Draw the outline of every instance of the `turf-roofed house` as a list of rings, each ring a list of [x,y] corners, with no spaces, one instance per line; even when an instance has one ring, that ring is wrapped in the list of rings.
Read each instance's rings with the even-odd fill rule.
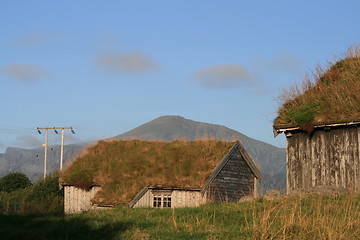
[[[158,208],[195,207],[208,202],[231,202],[238,201],[242,196],[257,195],[256,182],[261,179],[260,172],[249,155],[245,151],[240,142],[227,142],[211,140],[207,141],[175,141],[171,142],[130,140],[118,140],[116,141],[101,141],[96,145],[88,149],[86,153],[74,161],[62,174],[65,198],[64,203],[65,213],[74,213],[97,208],[102,206],[127,205],[131,207],[153,207]]]
[[[303,81],[302,89],[293,88],[283,96],[283,103],[278,112],[278,116],[274,121],[274,130],[275,136],[283,132],[287,139],[287,193],[317,192],[326,190],[338,192],[349,191],[360,192],[360,62],[360,51],[351,49],[345,58],[334,63],[324,70],[319,70],[313,81]]]

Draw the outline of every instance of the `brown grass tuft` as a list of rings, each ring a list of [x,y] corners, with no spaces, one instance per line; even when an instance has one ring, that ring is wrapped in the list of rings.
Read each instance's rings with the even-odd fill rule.
[[[278,116],[274,121],[274,126],[287,125],[303,126],[310,122],[316,123],[327,122],[341,122],[351,120],[360,120],[360,52],[359,48],[350,48],[346,54],[344,59],[328,63],[328,66],[324,68],[320,66],[316,67],[312,77],[307,75],[300,84],[294,86],[287,90],[283,90],[282,94],[278,99],[280,106],[278,110]]]

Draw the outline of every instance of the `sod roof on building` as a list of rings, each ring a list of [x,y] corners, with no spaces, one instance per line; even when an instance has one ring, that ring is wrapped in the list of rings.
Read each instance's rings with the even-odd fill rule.
[[[61,181],[64,183],[77,186],[86,189],[94,185],[98,185],[102,186],[102,190],[96,195],[94,201],[99,203],[114,204],[129,203],[141,189],[147,185],[153,185],[175,187],[195,187],[200,188],[217,165],[228,152],[235,143],[212,140],[210,141],[176,141],[172,142],[152,141],[143,141],[139,140],[123,141],[119,140],[109,142],[101,141],[96,145],[88,149],[86,153],[79,157],[66,169],[62,173]]]
[[[314,126],[324,124],[343,123],[355,121],[360,121],[360,49],[349,51],[348,56],[341,60],[337,61],[324,70],[318,67],[313,79],[305,78],[301,85],[285,90],[283,94],[280,98],[282,104],[278,110],[278,115],[274,121],[274,129],[290,127],[302,127],[310,123]]]

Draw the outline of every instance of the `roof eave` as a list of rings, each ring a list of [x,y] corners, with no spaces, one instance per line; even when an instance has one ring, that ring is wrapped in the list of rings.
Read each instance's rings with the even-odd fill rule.
[[[359,125],[360,123],[359,119],[355,121],[351,121],[334,123],[325,122],[321,123],[314,123],[314,128],[334,127],[342,126],[346,126]],[[282,125],[274,125],[273,128],[274,137],[284,132],[289,131],[301,130],[301,128],[300,126]]]

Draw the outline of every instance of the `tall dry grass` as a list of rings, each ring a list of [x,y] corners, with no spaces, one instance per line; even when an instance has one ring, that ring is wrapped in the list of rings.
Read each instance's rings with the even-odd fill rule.
[[[278,100],[280,107],[278,110],[278,116],[274,121],[274,125],[285,124],[295,124],[300,125],[307,122],[319,122],[338,121],[338,122],[356,119],[360,119],[360,48],[350,48],[342,60],[334,60],[334,62],[329,62],[326,67],[317,66],[312,75],[306,75],[301,83],[283,91]]]
[[[348,194],[346,195],[324,196],[315,196],[296,198],[286,198],[276,201],[265,201],[260,207],[255,204],[252,205],[252,214],[254,234],[254,239],[357,239],[360,235],[360,195]]]

